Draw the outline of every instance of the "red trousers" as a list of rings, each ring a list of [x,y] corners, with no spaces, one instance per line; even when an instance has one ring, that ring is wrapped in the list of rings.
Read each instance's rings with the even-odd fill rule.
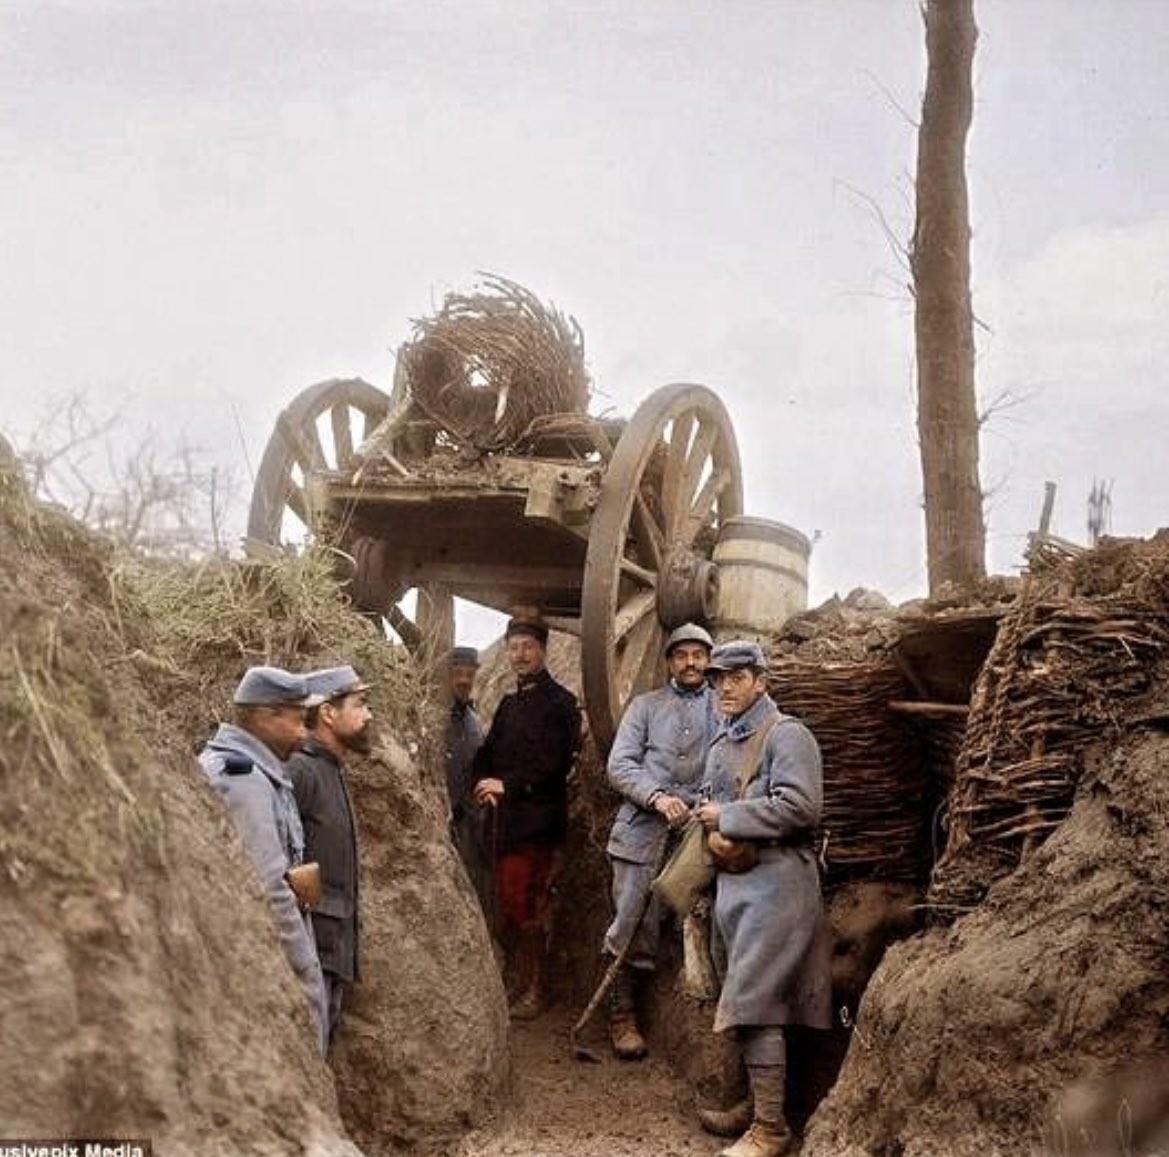
[[[545,845],[530,845],[499,854],[495,864],[496,890],[500,918],[505,929],[517,931],[539,928],[546,928],[552,887],[555,881],[559,860],[559,848]]]

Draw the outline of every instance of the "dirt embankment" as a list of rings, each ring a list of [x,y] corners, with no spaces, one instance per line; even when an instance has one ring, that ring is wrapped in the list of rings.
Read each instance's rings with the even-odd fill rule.
[[[368,1157],[403,1152],[447,1154],[460,1134],[493,1121],[506,1097],[511,1077],[506,1003],[491,944],[474,892],[447,838],[441,799],[419,775],[419,763],[387,736],[379,757],[353,770],[352,791],[362,842],[362,949],[360,983],[354,988],[330,1060],[336,1075],[343,1119]]]
[[[933,873],[927,904],[932,927],[890,950],[863,999],[851,1047],[837,1085],[814,1119],[805,1148],[806,1157],[951,1154],[1157,1154],[1169,1148],[1169,743],[1169,535],[1144,542],[1113,542],[1081,556],[1038,564],[1001,624],[975,685],[947,809],[948,840]]]
[[[1035,1153],[1152,1154],[1169,1146],[1169,1075],[1169,921],[1169,736],[1152,730],[1111,752],[1100,752],[1067,821],[1012,874],[995,885],[979,909],[950,927],[935,928],[891,949],[864,998],[853,1044],[838,1084],[813,1122],[805,1157],[852,1157],[881,1153],[912,1157]]]
[[[135,658],[142,629],[111,596],[109,559],[102,545],[67,520],[31,505],[14,479],[4,478],[0,504],[0,723],[6,740],[0,752],[0,893],[0,949],[5,1047],[0,1053],[0,1118],[6,1135],[150,1137],[167,1153],[284,1153],[301,1144],[318,1153],[354,1153],[340,1124],[331,1074],[314,1054],[304,1005],[280,952],[260,890],[218,804],[201,781],[188,738],[167,729]]]
[[[5,1135],[149,1137],[160,1154],[359,1154],[341,1121],[369,1154],[415,1149],[448,1153],[453,1138],[492,1119],[508,1079],[506,1014],[486,929],[446,836],[441,780],[395,741],[399,735],[422,757],[429,740],[416,679],[330,591],[314,604],[305,574],[291,584],[285,572],[212,566],[201,571],[128,577],[107,546],[69,520],[30,501],[15,474],[0,475],[0,790],[0,957],[5,1048],[0,1056],[0,1124]],[[362,985],[329,1068],[317,1057],[300,992],[279,947],[262,894],[233,828],[193,761],[244,666],[268,660],[302,668],[339,659],[354,660],[379,684],[374,696],[388,741],[353,777],[363,844],[365,939]]]

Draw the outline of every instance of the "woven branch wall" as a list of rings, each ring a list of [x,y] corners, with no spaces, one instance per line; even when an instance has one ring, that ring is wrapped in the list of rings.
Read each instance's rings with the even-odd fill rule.
[[[781,709],[802,719],[820,743],[824,763],[825,825],[828,831],[828,887],[858,878],[920,880],[928,869],[928,771],[918,729],[888,709],[888,702],[908,697],[909,687],[892,658],[840,663],[811,662],[772,654],[769,666],[770,689]]]
[[[1013,870],[1028,851],[1044,840],[1070,812],[1089,746],[1119,734],[1157,685],[1159,659],[1169,643],[1169,541],[1117,543],[1077,558],[1034,567],[1015,606],[1005,618],[977,683],[947,811],[947,843],[931,879],[928,902],[936,918],[948,919],[976,907],[993,881]]]

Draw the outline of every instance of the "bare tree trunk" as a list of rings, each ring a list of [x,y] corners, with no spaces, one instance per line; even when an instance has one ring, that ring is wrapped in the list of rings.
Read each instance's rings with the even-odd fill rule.
[[[979,473],[979,424],[975,396],[973,331],[970,286],[968,198],[965,171],[965,146],[972,115],[972,64],[977,34],[971,0],[925,0],[923,7],[928,57],[928,74],[920,129],[916,185],[916,224],[910,256],[916,295],[916,346],[918,373],[918,429],[923,472],[929,588],[935,594],[944,582],[968,587],[985,577],[985,529]]]

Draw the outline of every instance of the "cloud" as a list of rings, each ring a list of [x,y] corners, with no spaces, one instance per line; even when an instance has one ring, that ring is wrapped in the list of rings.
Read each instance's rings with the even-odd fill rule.
[[[992,520],[1019,539],[1038,514],[1044,481],[1056,481],[1060,491],[1056,531],[1083,540],[1083,504],[1094,479],[1114,478],[1115,532],[1143,536],[1169,521],[1169,481],[1163,468],[1163,439],[1150,437],[1150,429],[1161,429],[1169,380],[1169,330],[1164,321],[1169,298],[1169,216],[1162,215],[1125,227],[1083,227],[1054,234],[1033,257],[1007,271],[977,294],[976,309],[993,331],[983,342],[977,377],[984,400],[1009,392],[1018,404],[990,419],[984,434],[984,480],[1001,480],[992,504]]]
[[[979,311],[989,317],[993,334],[988,343],[988,362],[999,379],[1011,378],[1020,385],[1060,383],[1062,400],[1115,404],[1118,395],[1142,394],[1149,386],[1145,376],[1151,373],[1162,382],[1169,373],[1169,329],[1164,324],[1169,298],[1169,218],[1168,214],[1125,228],[1083,228],[1062,232],[1051,238],[1034,257],[1010,270],[982,294]]]

